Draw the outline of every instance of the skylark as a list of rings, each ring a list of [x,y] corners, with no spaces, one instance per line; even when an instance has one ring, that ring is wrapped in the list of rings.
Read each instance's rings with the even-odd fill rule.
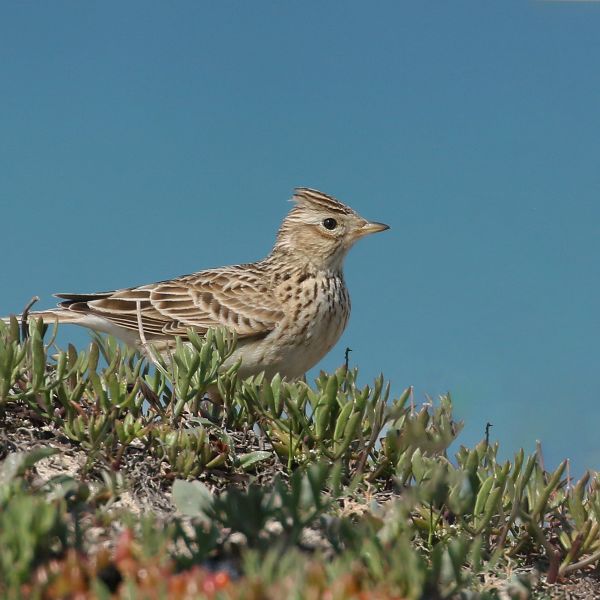
[[[238,346],[224,367],[241,360],[240,375],[244,377],[263,372],[269,378],[278,373],[289,380],[298,378],[320,361],[335,344],[346,327],[350,310],[350,300],[343,276],[343,261],[350,247],[361,237],[390,228],[385,224],[367,221],[350,208],[332,197],[313,189],[297,187],[292,200],[296,203],[281,225],[272,252],[264,259],[254,263],[210,269],[160,282],[108,292],[85,294],[56,294],[62,301],[57,308],[30,314],[50,322],[71,323],[114,335],[130,345],[141,347],[144,336],[148,343],[159,349],[168,347],[177,335],[185,338],[188,327],[202,333],[209,328],[223,326],[237,332]]]

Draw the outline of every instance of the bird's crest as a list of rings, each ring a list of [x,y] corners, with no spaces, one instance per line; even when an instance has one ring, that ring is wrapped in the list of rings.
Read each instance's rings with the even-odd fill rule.
[[[333,197],[314,189],[308,188],[300,187],[295,189],[292,200],[298,204],[313,207],[321,208],[331,212],[348,215],[355,213],[352,209]]]

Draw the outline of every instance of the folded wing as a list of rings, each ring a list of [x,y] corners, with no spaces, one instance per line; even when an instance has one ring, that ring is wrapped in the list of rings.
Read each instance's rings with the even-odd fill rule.
[[[251,269],[250,264],[222,269],[216,269],[185,276],[172,280],[142,286],[95,294],[56,294],[64,301],[59,304],[65,310],[94,315],[130,330],[139,330],[138,315],[140,315],[145,336],[149,339],[168,338],[177,335],[185,337],[186,329],[191,328],[201,333],[215,327],[226,327],[236,332],[239,338],[250,337],[263,337],[273,330],[283,314],[279,303],[270,292],[265,280],[265,275],[259,268]]]

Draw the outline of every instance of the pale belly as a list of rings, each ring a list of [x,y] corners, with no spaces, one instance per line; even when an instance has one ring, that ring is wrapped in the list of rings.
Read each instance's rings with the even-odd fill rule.
[[[240,340],[234,354],[223,364],[223,369],[227,369],[241,359],[239,373],[242,378],[265,372],[266,377],[271,378],[277,373],[289,380],[293,380],[302,376],[322,359],[338,341],[345,328],[348,317],[347,311],[337,311],[333,314],[321,305],[316,312],[294,321],[290,319],[282,321],[276,329],[264,338],[256,341],[248,341]],[[115,335],[128,344],[142,349],[137,333],[116,326],[104,320],[92,317],[85,324],[93,329]],[[162,355],[160,343],[151,342]],[[172,344],[168,344],[170,351],[174,350]]]
[[[263,372],[269,379],[277,373],[289,380],[297,379],[318,363],[331,349],[339,339],[345,328],[348,318],[348,312],[340,310],[330,312],[324,302],[312,315],[293,321],[291,319],[282,321],[279,327],[263,339],[258,341],[241,342],[234,354],[226,363],[226,367],[234,363],[241,358],[240,376],[245,377]]]

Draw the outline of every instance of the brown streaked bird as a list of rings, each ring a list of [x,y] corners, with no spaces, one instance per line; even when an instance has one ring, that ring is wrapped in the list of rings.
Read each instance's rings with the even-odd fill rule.
[[[281,225],[272,251],[266,258],[258,262],[204,270],[165,281],[107,292],[87,294],[56,294],[62,301],[58,308],[29,314],[46,320],[80,325],[116,336],[129,345],[141,347],[139,319],[142,323],[141,332],[148,342],[157,348],[167,348],[177,335],[185,338],[188,327],[202,333],[213,327],[225,327],[237,333],[238,345],[225,367],[241,359],[240,373],[243,377],[263,372],[269,378],[277,373],[290,380],[300,377],[323,358],[339,339],[347,323],[350,310],[350,300],[343,276],[343,261],[349,249],[359,238],[390,228],[385,224],[367,221],[350,208],[332,197],[311,188],[297,188],[292,199],[296,203]]]

